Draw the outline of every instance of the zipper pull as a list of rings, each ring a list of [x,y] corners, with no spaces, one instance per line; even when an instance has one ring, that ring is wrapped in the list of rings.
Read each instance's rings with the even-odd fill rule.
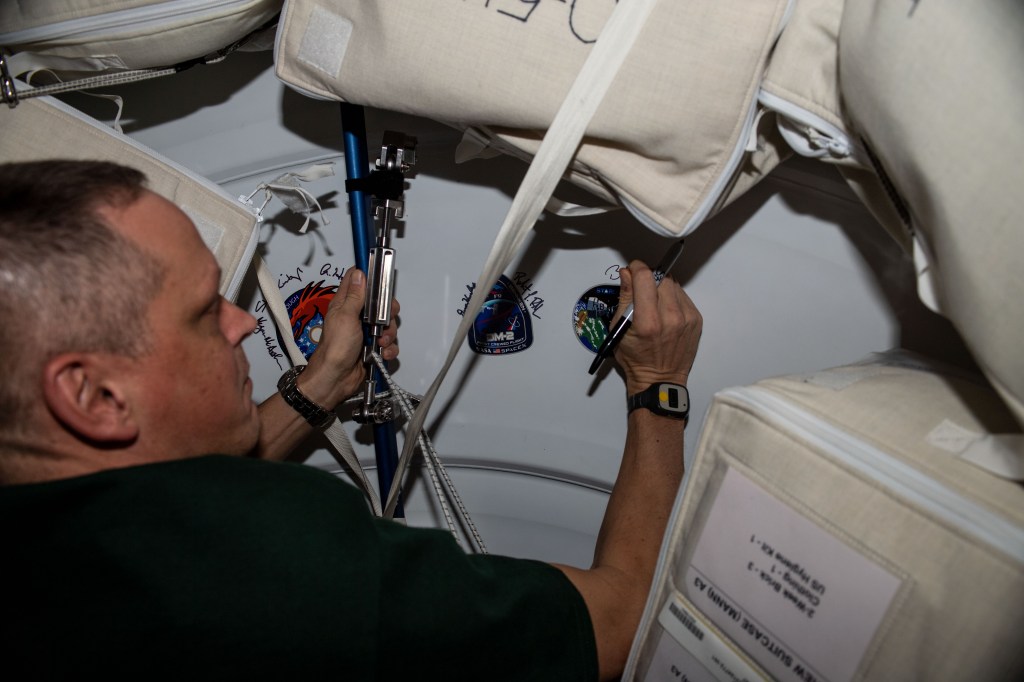
[[[806,136],[812,148],[822,150],[827,150],[830,155],[835,158],[845,158],[851,155],[851,150],[849,144],[844,140],[840,140],[830,137],[807,125],[804,130]]]

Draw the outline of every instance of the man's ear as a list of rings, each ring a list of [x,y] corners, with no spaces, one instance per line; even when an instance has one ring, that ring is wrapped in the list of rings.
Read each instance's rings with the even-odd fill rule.
[[[117,359],[110,356],[86,353],[66,353],[51,359],[44,368],[43,396],[50,411],[64,426],[80,437],[99,444],[125,443],[137,439],[139,428],[116,369]]]

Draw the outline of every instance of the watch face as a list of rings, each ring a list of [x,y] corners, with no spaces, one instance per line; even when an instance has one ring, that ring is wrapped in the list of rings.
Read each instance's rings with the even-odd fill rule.
[[[677,419],[687,419],[689,411],[689,395],[685,386],[671,383],[656,383],[651,385],[644,391],[629,397],[627,403],[630,411],[639,408],[645,408],[656,414]]]
[[[658,388],[658,394],[659,406],[663,409],[670,412],[685,413],[688,411],[688,395],[685,390],[678,386],[667,384],[661,384]]]

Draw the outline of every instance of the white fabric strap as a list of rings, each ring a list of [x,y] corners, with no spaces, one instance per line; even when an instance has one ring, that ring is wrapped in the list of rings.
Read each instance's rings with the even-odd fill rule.
[[[283,331],[284,346],[294,367],[308,362],[292,337],[290,319],[275,280],[262,258],[257,253],[253,258],[259,284],[268,307],[278,329]],[[373,512],[377,517],[382,515],[380,499],[367,477],[356,455],[348,436],[339,419],[335,419],[324,433],[329,441],[334,446],[331,450],[331,455],[350,471],[368,498]]]
[[[575,153],[590,121],[637,38],[657,0],[628,0],[617,4],[546,134],[523,180],[479,276],[476,287],[452,343],[445,363],[425,395],[406,431],[405,442],[385,509],[385,516],[396,507],[400,485],[431,405],[467,334],[490,288],[518,250],[541,213]]]
[[[258,281],[268,307],[278,328],[282,330],[291,330],[290,318],[274,278],[262,257],[254,253],[253,260],[257,274]],[[289,332],[283,335],[285,349],[293,366],[303,365],[307,363],[305,357],[294,342]]]
[[[622,207],[612,205],[586,206],[562,200],[552,196],[545,205],[545,210],[549,213],[563,217],[577,217],[597,215],[620,209]]]
[[[239,201],[248,206],[255,212],[257,220],[263,222],[263,211],[272,198],[276,197],[294,213],[304,216],[305,220],[299,232],[303,234],[307,231],[314,207],[319,213],[323,225],[329,224],[317,198],[299,184],[334,175],[334,163],[328,162],[313,165],[299,172],[287,172],[266,183],[262,183],[248,196],[239,196]],[[258,208],[254,205],[253,198],[261,189],[264,193],[264,201]]]
[[[489,159],[505,155],[487,136],[473,128],[467,128],[461,140],[456,149],[455,156],[456,163],[461,163],[474,159]],[[565,217],[577,217],[601,214],[620,209],[622,206],[612,205],[586,206],[562,200],[552,196],[546,204],[545,209],[548,213]],[[506,150],[508,154],[515,156],[514,148]]]

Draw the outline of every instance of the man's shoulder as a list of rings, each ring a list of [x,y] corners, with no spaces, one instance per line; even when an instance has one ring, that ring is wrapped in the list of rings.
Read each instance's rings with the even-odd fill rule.
[[[171,489],[186,489],[190,498],[259,498],[264,505],[287,500],[291,504],[301,501],[311,504],[363,504],[362,496],[356,488],[328,472],[303,464],[276,462],[233,456],[210,455],[196,458],[136,467],[123,473],[125,483]]]
[[[159,462],[129,467],[108,469],[88,475],[42,483],[0,488],[0,508],[23,511],[61,509],[100,514],[128,509],[160,509],[165,516],[181,512],[196,514],[208,512],[222,518],[238,515],[252,515],[286,508],[290,515],[315,514],[324,510],[357,514],[365,514],[366,504],[358,490],[330,473],[302,464],[271,462],[234,456],[210,455],[194,458]]]

